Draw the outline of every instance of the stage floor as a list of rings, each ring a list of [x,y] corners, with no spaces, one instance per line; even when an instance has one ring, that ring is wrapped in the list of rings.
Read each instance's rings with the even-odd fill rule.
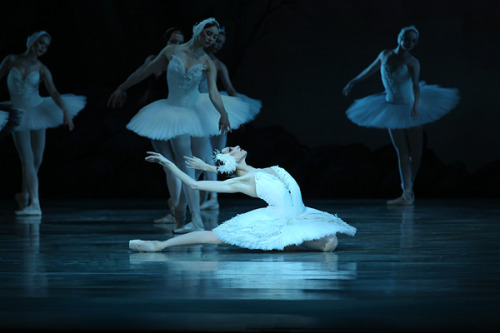
[[[152,220],[166,214],[166,201],[157,199],[118,199],[114,200],[43,200],[43,218],[17,218],[13,216],[14,203],[6,200],[0,201],[0,330],[65,331],[99,330],[134,331],[240,331],[250,332],[329,331],[463,331],[474,332],[500,329],[500,200],[481,199],[418,200],[415,207],[389,208],[380,200],[308,200],[305,205],[334,213],[359,230],[354,238],[339,234],[339,245],[335,253],[254,251],[223,245],[211,245],[175,248],[159,253],[138,253],[128,249],[129,239],[163,239],[171,237],[173,225],[152,223]],[[221,199],[220,211],[204,213],[207,230],[239,213],[264,206],[258,199]]]

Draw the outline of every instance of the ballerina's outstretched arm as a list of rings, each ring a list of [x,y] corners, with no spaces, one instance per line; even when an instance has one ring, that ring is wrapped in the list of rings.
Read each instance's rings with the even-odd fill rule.
[[[191,188],[197,190],[222,193],[242,193],[252,197],[257,197],[254,175],[249,173],[245,176],[237,177],[222,181],[197,181],[192,178],[179,169],[175,164],[156,152],[146,152],[150,155],[145,158],[146,161],[159,164],[166,167],[174,173],[180,180]]]
[[[352,89],[354,85],[374,74],[377,70],[379,70],[382,62],[382,58],[384,54],[386,51],[382,51],[372,63],[353,79],[347,83],[347,84],[343,89],[343,93],[346,97],[349,94]]]
[[[163,69],[168,63],[169,55],[173,54],[173,49],[177,45],[168,45],[163,49],[155,59],[148,63],[142,65],[127,78],[111,95],[108,100],[108,106],[113,108],[120,107],[124,104],[126,99],[126,95],[125,91],[129,88],[140,82],[154,73]]]
[[[187,167],[192,169],[204,171],[208,172],[217,173],[217,171],[216,167],[208,164],[199,158],[198,157],[194,157],[184,156]]]

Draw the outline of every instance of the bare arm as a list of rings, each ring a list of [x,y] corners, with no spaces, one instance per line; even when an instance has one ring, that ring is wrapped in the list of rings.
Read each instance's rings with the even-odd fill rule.
[[[223,105],[222,100],[219,93],[217,89],[216,81],[217,77],[217,71],[216,67],[214,63],[211,59],[207,59],[207,69],[206,71],[208,87],[210,100],[221,116],[219,122],[219,129],[222,135],[224,135],[231,131],[228,115]]]
[[[343,93],[346,97],[350,92],[354,86],[356,84],[364,80],[375,73],[375,72],[379,70],[382,62],[382,58],[385,52],[386,51],[382,51],[372,63],[353,79],[344,87],[343,92]]]
[[[136,84],[140,82],[154,73],[163,69],[168,62],[168,55],[172,53],[174,46],[170,45],[165,47],[155,59],[148,63],[142,65],[127,78],[113,93],[110,97],[108,101],[108,106],[114,107],[120,107],[124,104],[126,97],[125,91],[129,88]]]
[[[217,171],[216,167],[208,164],[199,158],[195,157],[184,156],[187,167],[192,169],[205,171],[210,172],[217,173]]]
[[[68,126],[69,130],[73,130],[74,126],[71,116],[60,94],[56,88],[53,82],[53,78],[51,73],[46,66],[42,65],[40,69],[40,74],[41,80],[44,84],[49,94],[52,98],[56,104],[63,111],[64,123]]]
[[[417,119],[418,115],[418,109],[420,93],[419,77],[420,73],[420,65],[419,61],[415,58],[414,59],[413,57],[408,66],[412,80],[412,85],[414,96],[414,104],[411,113],[413,119]]]
[[[175,164],[156,152],[146,152],[150,155],[146,157],[146,161],[151,162],[156,162],[172,171],[180,180],[191,188],[197,190],[201,190],[210,192],[227,193],[241,193],[255,197],[256,195],[255,183],[251,175],[243,177],[232,178],[224,181],[197,181],[192,178],[179,169]]]
[[[11,55],[9,55],[5,57],[0,64],[0,80],[9,72],[13,65],[15,60],[15,56]]]
[[[233,86],[229,76],[229,73],[226,66],[219,60],[218,59],[216,65],[217,67],[219,75],[220,73],[221,80],[226,90],[230,96],[238,96],[237,92]]]

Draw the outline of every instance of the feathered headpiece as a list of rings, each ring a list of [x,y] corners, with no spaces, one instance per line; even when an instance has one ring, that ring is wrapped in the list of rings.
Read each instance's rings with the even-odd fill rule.
[[[51,39],[51,35],[47,32],[44,30],[42,30],[34,33],[27,38],[26,46],[28,50],[29,50],[36,41],[37,40],[42,36],[48,36],[50,40]]]
[[[219,24],[216,20],[215,18],[208,18],[198,23],[193,26],[193,33],[192,38],[194,39],[198,38],[197,37],[203,30],[207,24],[214,23],[219,29]]]
[[[237,168],[237,163],[235,158],[229,154],[224,154],[219,151],[220,150],[215,149],[213,155],[213,159],[218,173],[225,174],[231,174],[235,172]]]
[[[414,25],[410,25],[412,26],[403,27],[398,35],[398,43],[401,43],[402,39],[403,39],[404,35],[407,31],[413,31],[417,34],[417,38],[419,38],[419,32],[415,26]]]

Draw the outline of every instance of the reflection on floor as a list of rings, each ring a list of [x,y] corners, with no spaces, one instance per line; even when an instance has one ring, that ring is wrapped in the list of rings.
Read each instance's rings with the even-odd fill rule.
[[[198,246],[177,248],[158,253],[139,253],[128,250],[128,239],[164,239],[172,236],[173,225],[151,222],[165,214],[166,200],[149,199],[127,200],[47,200],[43,202],[44,217],[15,218],[13,202],[0,200],[0,330],[65,331],[89,330],[174,331],[359,331],[418,331],[435,330],[475,332],[500,329],[500,249],[500,200],[419,200],[415,207],[387,208],[381,200],[321,200],[305,201],[308,206],[335,213],[359,230],[355,238],[339,235],[339,247],[335,253],[252,251],[229,246]],[[263,206],[258,200],[221,199],[221,210],[204,212],[207,230],[239,213]]]

